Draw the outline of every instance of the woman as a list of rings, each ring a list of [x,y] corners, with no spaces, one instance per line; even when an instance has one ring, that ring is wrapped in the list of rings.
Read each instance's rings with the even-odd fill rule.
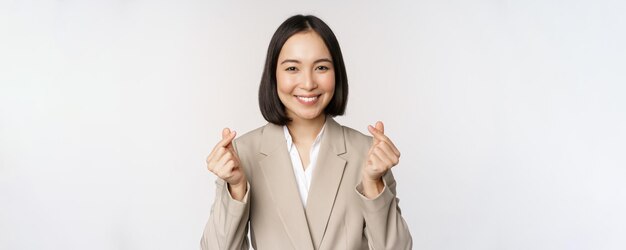
[[[400,213],[395,192],[395,181],[390,169],[398,163],[400,153],[389,138],[385,136],[382,121],[367,127],[373,138],[347,127],[339,125],[332,117],[343,114],[347,103],[348,91],[346,71],[338,42],[330,28],[318,17],[297,15],[288,19],[277,29],[270,43],[259,91],[259,101],[262,114],[269,123],[236,139],[236,133],[226,128],[222,131],[222,138],[207,158],[207,168],[218,177],[215,200],[201,242],[202,249],[249,249],[247,234],[250,227],[252,246],[256,249],[411,249],[412,241],[408,228]]]

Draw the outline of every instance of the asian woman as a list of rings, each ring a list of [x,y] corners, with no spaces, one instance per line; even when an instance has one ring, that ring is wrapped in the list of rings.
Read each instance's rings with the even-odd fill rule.
[[[262,115],[269,123],[236,138],[236,132],[226,128],[222,132],[222,138],[206,159],[208,170],[217,176],[215,199],[201,241],[201,249],[247,249],[251,246],[256,249],[412,249],[412,239],[405,221],[402,217],[396,194],[396,184],[391,169],[399,163],[400,153],[392,141],[385,134],[384,125],[380,121],[368,126],[369,136],[337,123],[332,117],[344,114],[348,97],[348,82],[342,54],[336,37],[326,23],[314,16],[297,15],[288,19],[280,25],[271,39],[259,90],[259,103]]]

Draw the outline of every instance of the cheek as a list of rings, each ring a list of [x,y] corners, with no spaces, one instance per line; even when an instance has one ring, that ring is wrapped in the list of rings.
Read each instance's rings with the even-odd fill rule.
[[[276,79],[277,77],[277,89],[279,93],[279,95],[282,94],[288,94],[292,91],[294,84],[291,83],[293,82],[290,78],[280,74],[277,74]]]
[[[323,89],[328,92],[334,92],[335,84],[335,78],[334,74],[324,74],[318,79],[318,83],[319,87]]]

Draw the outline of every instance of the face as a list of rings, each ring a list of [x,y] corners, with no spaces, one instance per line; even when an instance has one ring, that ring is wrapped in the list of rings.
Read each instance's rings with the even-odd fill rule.
[[[332,61],[332,57],[322,38],[315,31],[299,32],[292,36],[286,41],[281,50],[278,59],[276,71],[277,83],[277,89],[279,98],[286,108],[287,115],[293,120],[313,120],[324,115],[324,110],[332,98],[334,93],[335,83],[335,75]]]

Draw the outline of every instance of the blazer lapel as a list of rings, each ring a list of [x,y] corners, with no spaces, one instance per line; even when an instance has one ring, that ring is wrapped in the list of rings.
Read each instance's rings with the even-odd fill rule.
[[[269,123],[263,130],[260,151],[266,157],[259,161],[261,171],[264,177],[272,198],[276,205],[285,230],[292,242],[293,246],[299,249],[314,249],[305,214],[300,197],[295,179],[291,160],[287,150],[283,129],[281,126]]]
[[[306,213],[309,228],[315,249],[319,248],[326,230],[329,219],[343,175],[346,164],[346,160],[340,156],[346,152],[343,130],[343,128],[328,115],[326,125],[326,130],[321,142],[319,154],[316,167],[315,167],[307,200]]]

